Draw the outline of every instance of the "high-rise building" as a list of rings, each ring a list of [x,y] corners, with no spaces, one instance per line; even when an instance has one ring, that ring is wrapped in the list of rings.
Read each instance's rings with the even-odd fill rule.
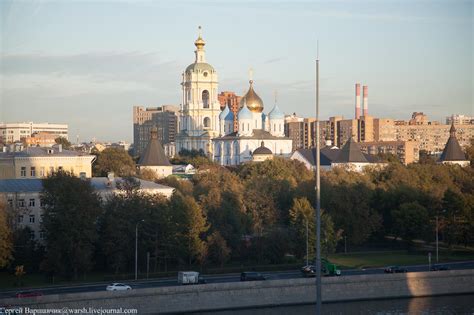
[[[51,135],[55,137],[62,137],[68,140],[68,125],[66,124],[37,123],[31,122],[24,122],[22,123],[0,123],[0,137],[3,143],[7,144],[22,141],[31,136],[40,133],[44,135]]]
[[[227,105],[233,114],[234,120],[234,131],[238,131],[238,127],[237,114],[240,109],[240,102],[242,97],[235,94],[234,92],[230,91],[223,91],[218,95],[218,99],[220,104],[220,109],[223,110]]]
[[[453,120],[455,125],[474,124],[474,116],[470,116],[455,114],[457,115],[454,115],[446,117],[446,123],[447,125],[451,125]]]
[[[134,106],[133,111],[134,155],[138,156],[142,154],[150,139],[150,135],[153,127],[157,128],[157,134],[158,140],[165,145],[175,142],[175,139],[178,127],[178,117],[179,107],[172,105],[165,105],[158,107],[150,107],[146,108],[141,106]]]

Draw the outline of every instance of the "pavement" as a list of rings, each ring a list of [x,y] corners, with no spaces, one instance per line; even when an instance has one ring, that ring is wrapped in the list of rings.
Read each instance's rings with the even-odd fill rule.
[[[99,283],[83,284],[65,286],[50,286],[30,288],[10,289],[0,291],[0,299],[3,298],[15,297],[15,294],[19,291],[38,291],[45,295],[76,293],[105,291],[106,286],[112,282],[103,282]],[[169,286],[178,286],[177,277],[165,278],[131,281],[125,281],[121,282],[129,285],[134,289],[149,288]],[[292,271],[260,272],[267,277],[267,281],[282,279],[287,279],[302,278],[302,274],[298,269]],[[236,282],[240,282],[240,273],[235,273],[231,274],[209,275],[203,275],[208,283],[215,283]],[[371,274],[383,274],[385,266],[380,268],[355,269],[347,270],[342,270],[342,277],[354,275]],[[467,261],[463,262],[442,263],[442,265],[448,266],[451,270],[466,269],[474,269],[474,261]],[[410,272],[429,272],[429,265],[422,265],[400,266],[405,268]]]

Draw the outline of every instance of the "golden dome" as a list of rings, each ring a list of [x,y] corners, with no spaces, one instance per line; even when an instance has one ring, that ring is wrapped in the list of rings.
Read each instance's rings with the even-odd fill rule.
[[[253,80],[249,80],[250,86],[248,92],[243,96],[240,102],[240,108],[241,108],[246,104],[249,110],[253,112],[261,113],[264,109],[264,105],[262,100],[256,93],[253,88]]]
[[[198,50],[204,49],[203,48],[205,45],[205,41],[202,39],[201,26],[198,27],[199,31],[199,35],[197,39],[194,43]]]
[[[194,43],[197,48],[198,49],[202,49],[204,47],[205,43],[205,42],[200,35],[197,40],[194,42],[196,43]]]

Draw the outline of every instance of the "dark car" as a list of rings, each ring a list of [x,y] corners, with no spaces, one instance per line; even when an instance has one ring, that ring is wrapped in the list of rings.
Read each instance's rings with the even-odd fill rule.
[[[316,270],[315,266],[311,265],[308,265],[301,268],[301,272],[304,277],[315,277],[316,275]]]
[[[266,280],[266,277],[260,273],[256,272],[242,272],[241,275],[240,280],[243,281],[253,281],[262,280]]]
[[[390,267],[386,267],[384,270],[385,273],[405,273],[409,271],[405,268],[398,266],[388,266]]]
[[[199,275],[198,278],[198,284],[206,284],[207,282],[207,280],[201,275]]]
[[[41,292],[37,291],[20,291],[15,294],[15,297],[20,298],[35,297],[44,295]]]
[[[439,271],[450,270],[450,268],[448,266],[444,265],[432,265],[431,267],[431,271]]]

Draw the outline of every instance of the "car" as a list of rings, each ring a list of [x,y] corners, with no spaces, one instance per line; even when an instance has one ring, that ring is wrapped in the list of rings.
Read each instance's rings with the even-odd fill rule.
[[[432,265],[431,267],[431,271],[441,271],[450,270],[450,268],[448,266],[444,265]]]
[[[314,265],[306,265],[301,268],[301,272],[304,277],[315,277],[316,275],[316,269]]]
[[[389,266],[384,269],[385,274],[386,273],[405,273],[409,271],[405,268],[398,266]]]
[[[266,277],[260,273],[258,272],[242,272],[241,275],[240,280],[243,281],[251,281],[266,280]]]
[[[128,285],[121,283],[113,283],[109,285],[106,288],[107,291],[122,291],[131,290],[132,288]]]
[[[15,295],[16,298],[20,298],[35,297],[41,296],[43,295],[42,292],[38,291],[19,291],[21,292],[17,292]]]
[[[199,275],[198,280],[198,284],[206,284],[207,282],[207,280],[203,277],[205,276]]]

